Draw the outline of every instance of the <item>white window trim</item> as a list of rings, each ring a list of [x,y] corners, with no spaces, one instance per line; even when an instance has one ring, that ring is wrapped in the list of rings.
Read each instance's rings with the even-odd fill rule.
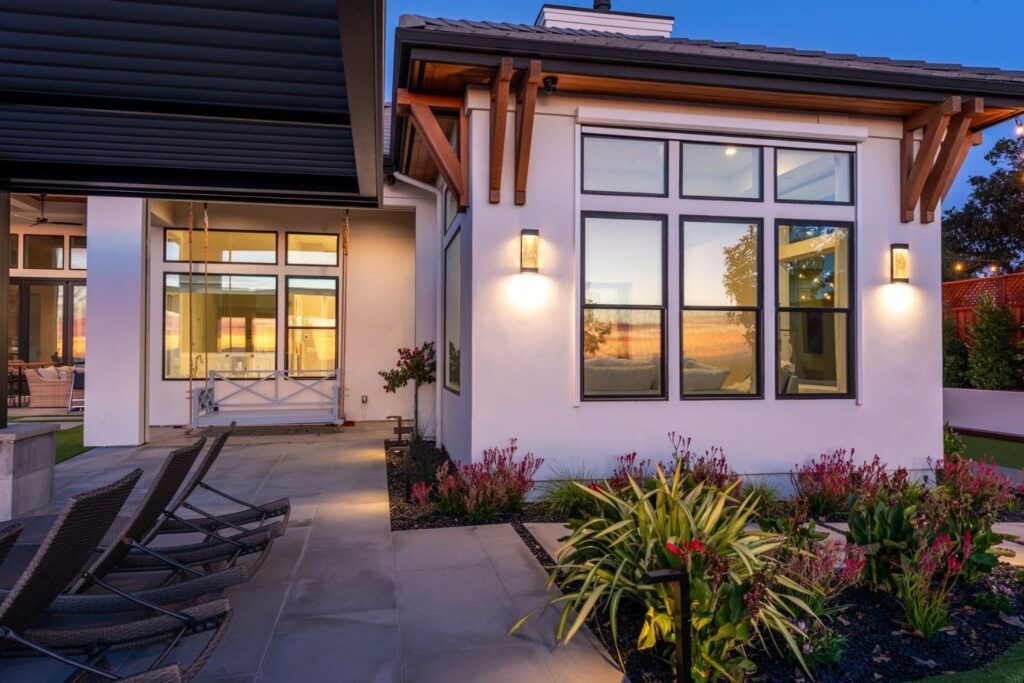
[[[722,135],[750,136],[759,138],[796,139],[814,142],[834,142],[859,143],[868,139],[870,133],[866,127],[784,121],[756,118],[710,116],[706,115],[642,111],[600,107],[581,106],[576,109],[576,120],[580,125],[659,129],[663,131],[678,131],[701,132]],[[642,136],[643,131],[635,130],[637,136]]]

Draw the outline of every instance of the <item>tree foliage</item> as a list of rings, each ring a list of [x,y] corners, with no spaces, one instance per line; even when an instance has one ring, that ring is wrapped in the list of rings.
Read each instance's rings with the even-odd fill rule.
[[[968,360],[968,373],[971,383],[975,388],[995,390],[1014,388],[1021,382],[1020,357],[1014,343],[1014,338],[1017,327],[1009,309],[998,306],[989,296],[983,295],[974,310],[975,320],[969,327]]]
[[[997,265],[1004,272],[1024,270],[1024,156],[1024,139],[1000,139],[985,157],[993,169],[988,176],[974,176],[969,179],[971,194],[963,206],[946,211],[943,221],[943,267],[945,279],[949,280],[972,276],[979,268],[989,264]],[[954,263],[961,260],[969,264],[961,273],[954,270]]]

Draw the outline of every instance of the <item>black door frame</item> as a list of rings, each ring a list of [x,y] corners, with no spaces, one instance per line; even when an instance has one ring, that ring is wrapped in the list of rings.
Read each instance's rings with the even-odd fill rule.
[[[87,286],[87,280],[81,278],[10,277],[10,286],[18,286],[18,352],[17,357],[29,363],[27,356],[29,345],[29,289],[31,285],[60,285],[64,287],[62,343],[63,350],[62,365],[70,365],[73,360],[72,353],[73,321],[73,287],[78,286]],[[33,362],[50,362],[50,358],[39,361]]]

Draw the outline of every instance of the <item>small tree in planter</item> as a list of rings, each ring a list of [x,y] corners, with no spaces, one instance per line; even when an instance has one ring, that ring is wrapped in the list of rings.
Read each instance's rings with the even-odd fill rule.
[[[412,382],[414,386],[414,420],[413,433],[416,438],[420,436],[418,407],[419,401],[419,390],[422,385],[428,385],[435,382],[436,376],[435,346],[433,342],[426,342],[421,346],[410,349],[402,347],[398,350],[399,358],[394,369],[379,372],[380,376],[385,379],[384,390],[388,393],[395,393]]]
[[[1009,309],[998,306],[989,296],[983,295],[974,310],[975,321],[969,326],[970,337],[968,344],[968,375],[972,385],[978,389],[998,390],[1014,388],[1020,383],[1021,377],[1019,355],[1014,343],[1014,336],[1017,328]]]

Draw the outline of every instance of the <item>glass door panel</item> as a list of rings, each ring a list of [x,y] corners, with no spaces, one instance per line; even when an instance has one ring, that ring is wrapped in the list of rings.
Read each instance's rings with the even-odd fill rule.
[[[20,304],[20,286],[16,283],[11,282],[9,289],[9,293],[7,310],[8,322],[7,334],[8,356],[9,359],[15,359],[19,358],[19,314],[21,309]]]
[[[28,318],[28,335],[27,362],[45,362],[62,363],[64,356],[64,283],[52,284],[33,283],[29,285]]]
[[[71,349],[73,362],[84,362],[86,350],[86,284],[72,284],[71,319]]]

